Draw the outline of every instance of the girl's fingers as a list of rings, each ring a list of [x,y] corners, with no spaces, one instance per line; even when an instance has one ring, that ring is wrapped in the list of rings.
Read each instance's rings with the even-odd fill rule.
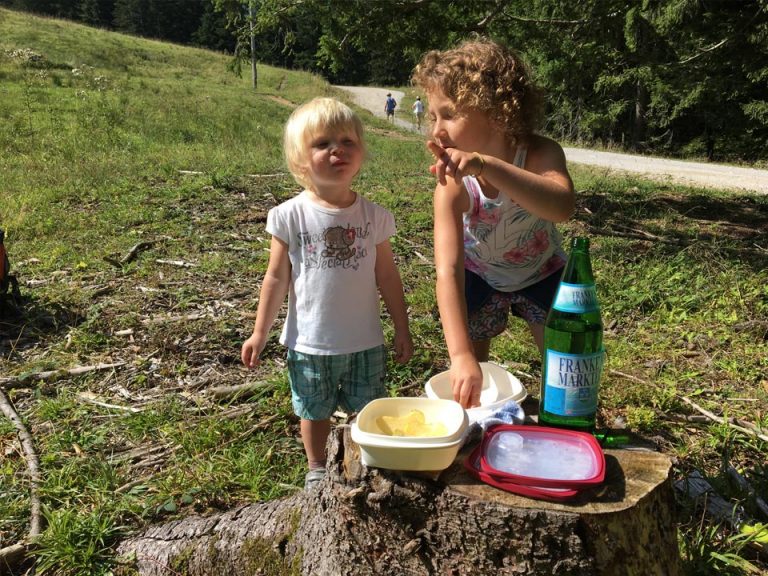
[[[452,159],[447,150],[432,141],[427,141],[426,145],[430,152],[432,153],[436,160],[435,164],[430,168],[430,172],[435,175],[436,175],[441,185],[446,185],[447,183],[446,175],[455,177],[455,170],[453,166]]]
[[[430,152],[434,155],[436,159],[440,160],[445,153],[445,149],[438,145],[433,141],[426,141],[426,145]]]

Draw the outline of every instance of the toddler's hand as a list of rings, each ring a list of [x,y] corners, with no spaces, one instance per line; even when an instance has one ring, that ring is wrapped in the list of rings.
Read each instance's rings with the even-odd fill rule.
[[[259,356],[265,345],[265,340],[258,335],[254,333],[243,343],[241,350],[241,359],[244,365],[249,368],[254,368],[259,365],[260,361]]]
[[[401,334],[396,331],[394,339],[394,355],[395,361],[401,364],[404,364],[408,362],[412,356],[414,348],[410,333]]]

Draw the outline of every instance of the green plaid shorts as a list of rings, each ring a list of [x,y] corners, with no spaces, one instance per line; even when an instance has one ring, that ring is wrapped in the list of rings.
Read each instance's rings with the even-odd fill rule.
[[[338,355],[319,355],[305,354],[289,349],[287,355],[287,363],[292,396],[292,404],[296,415],[303,419],[312,420],[322,420],[330,418],[334,411],[339,407],[347,412],[359,412],[369,401],[389,395],[385,384],[387,355],[385,346],[381,345],[361,352]]]

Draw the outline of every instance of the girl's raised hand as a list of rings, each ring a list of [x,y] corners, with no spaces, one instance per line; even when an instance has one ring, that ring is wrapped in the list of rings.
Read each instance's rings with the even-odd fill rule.
[[[479,175],[484,165],[484,161],[478,153],[472,152],[467,152],[454,148],[444,148],[432,141],[427,141],[426,146],[436,159],[435,163],[430,168],[430,172],[436,176],[441,185],[447,185],[447,177],[453,177],[454,181],[459,184],[464,176],[470,175],[473,176]]]

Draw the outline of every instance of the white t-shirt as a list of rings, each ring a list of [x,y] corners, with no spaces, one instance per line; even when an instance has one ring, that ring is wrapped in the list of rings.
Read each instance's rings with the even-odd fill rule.
[[[413,106],[413,110],[416,115],[423,115],[424,113],[424,106],[422,101],[418,100],[414,102]]]
[[[379,296],[375,276],[376,246],[395,234],[394,217],[389,211],[358,195],[352,206],[341,209],[326,208],[312,201],[306,191],[270,210],[268,214],[266,231],[288,244],[292,278],[289,293],[288,311],[280,339],[282,345],[303,353],[322,355],[345,354],[362,351],[384,343]]]

